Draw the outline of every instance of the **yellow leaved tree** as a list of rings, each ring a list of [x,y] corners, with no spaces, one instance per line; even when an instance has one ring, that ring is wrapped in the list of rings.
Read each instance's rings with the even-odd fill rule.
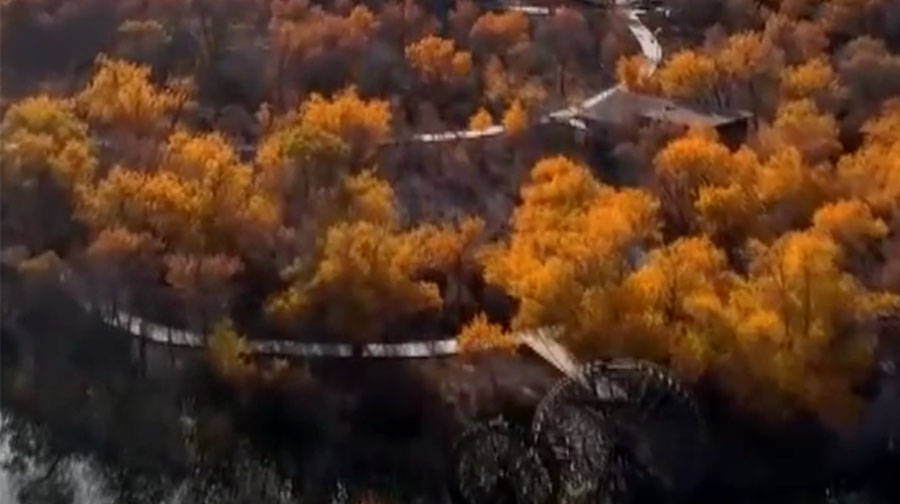
[[[42,95],[25,99],[12,105],[4,116],[0,130],[0,192],[4,201],[4,220],[10,227],[9,239],[24,245],[36,253],[69,238],[74,230],[71,218],[73,195],[81,187],[92,182],[97,166],[97,162],[87,126],[76,117],[69,102]]]
[[[408,231],[407,239],[410,243],[408,260],[413,269],[431,278],[437,279],[442,286],[443,309],[450,315],[460,316],[465,304],[469,301],[470,280],[478,274],[476,255],[482,245],[484,226],[484,222],[481,218],[467,217],[456,224],[448,223],[437,225],[428,223],[420,224]]]
[[[658,81],[654,79],[650,71],[650,66],[645,56],[641,54],[620,57],[616,64],[616,75],[618,82],[628,90],[633,92],[653,94],[658,91]]]
[[[742,406],[777,419],[803,410],[820,415],[827,422],[840,423],[852,420],[861,403],[856,390],[872,364],[874,318],[900,308],[898,296],[868,289],[846,271],[847,247],[858,240],[876,240],[885,234],[885,225],[860,201],[837,202],[816,212],[813,228],[779,235],[776,228],[765,234],[770,244],[753,240],[748,248],[749,268],[743,275],[730,269],[728,255],[707,237],[684,237],[654,249],[659,234],[658,203],[649,193],[630,189],[616,190],[598,183],[584,167],[562,157],[542,160],[534,168],[513,219],[510,240],[487,247],[482,254],[486,281],[500,286],[520,302],[512,327],[564,326],[563,343],[582,357],[625,356],[651,359],[666,365],[690,381],[707,375]],[[781,201],[804,200],[809,177],[798,152],[789,150],[763,162],[747,150],[731,154],[710,143],[714,140],[694,132],[690,143],[682,143],[683,154],[667,153],[657,166],[684,188],[697,187],[699,214],[710,211],[703,189],[748,193],[719,198],[753,202],[768,219]],[[502,333],[479,318],[460,337],[477,349],[479,340],[492,341]],[[717,174],[721,166],[737,167],[735,173]],[[730,204],[722,204],[723,212],[735,211]],[[749,213],[734,223],[745,223]]]
[[[745,146],[738,151],[732,154],[730,161],[726,165],[727,169],[724,180],[719,184],[704,184],[697,190],[694,207],[700,230],[728,248],[742,245],[746,236],[757,236],[768,230],[768,224],[763,218],[766,206],[757,189],[761,168],[761,163],[756,153]]]
[[[900,306],[897,296],[868,290],[841,268],[843,250],[829,235],[813,229],[787,233],[769,246],[758,244],[753,247],[753,259],[748,278],[739,284],[732,294],[729,308],[734,326],[734,350],[726,355],[720,374],[723,384],[742,405],[778,418],[799,408],[817,413],[827,421],[837,423],[852,421],[861,410],[862,402],[855,389],[871,367],[875,342],[871,320]]]
[[[721,102],[719,94],[719,70],[713,58],[699,52],[691,50],[681,50],[668,57],[656,75],[660,86],[666,96],[678,99],[690,100],[705,104],[712,104]]]
[[[461,269],[469,262],[482,226],[479,220],[466,220],[456,229],[425,224],[409,230],[401,229],[393,190],[389,184],[367,171],[358,175],[344,178],[340,199],[342,210],[327,228],[315,257],[300,261],[286,272],[291,284],[288,288],[269,299],[266,310],[269,316],[284,326],[297,326],[317,318],[333,333],[360,341],[372,341],[382,336],[389,325],[421,312],[440,309],[443,301],[438,285],[422,276],[441,275],[452,292],[448,299],[456,297]]]
[[[508,135],[514,138],[521,136],[525,132],[528,127],[528,115],[520,100],[514,100],[509,106],[505,112],[503,118],[503,125]]]
[[[732,252],[747,237],[773,237],[786,230],[805,225],[812,213],[827,197],[831,178],[828,171],[810,166],[794,146],[781,144],[764,159],[745,146],[733,153],[709,130],[693,129],[669,142],[657,155],[654,161],[659,190],[669,231],[679,235],[701,229]]]
[[[171,251],[238,253],[247,257],[262,257],[279,223],[278,204],[259,190],[256,176],[250,167],[240,162],[232,146],[219,134],[195,134],[179,131],[170,136],[162,151],[162,158],[154,171],[146,172],[117,167],[95,185],[80,191],[79,216],[95,230],[120,227],[137,232],[149,232],[165,243]]]
[[[136,64],[123,60],[113,59],[101,54],[97,59],[95,72],[87,86],[77,95],[76,102],[80,110],[92,121],[100,124],[124,129],[139,135],[147,134],[159,127],[162,119],[174,113],[191,98],[190,86],[161,87],[154,84],[151,79],[149,66]]]
[[[494,349],[509,349],[514,348],[519,344],[514,336],[507,332],[498,324],[491,323],[483,312],[480,312],[462,328],[457,337],[458,344],[461,350],[466,353]]]
[[[203,238],[199,233],[200,195],[197,187],[185,183],[172,173],[146,174],[121,168],[115,168],[95,186],[85,189],[79,196],[78,216],[97,232],[109,228],[121,228],[136,232],[147,232],[176,248],[200,249],[203,245]]]
[[[879,240],[887,236],[889,230],[886,222],[873,214],[869,205],[860,199],[850,199],[828,203],[817,210],[813,216],[813,228],[817,230],[828,234],[845,248],[864,248],[866,244]]]
[[[393,189],[389,183],[376,177],[371,171],[364,171],[357,175],[345,178],[343,187],[341,220],[360,222],[367,222],[393,230],[398,224],[399,220],[395,202],[395,195]]]
[[[870,120],[863,126],[864,144],[856,151],[845,155],[839,160],[837,168],[838,178],[842,187],[852,196],[866,201],[877,215],[896,219],[900,212],[900,100],[886,103],[881,115]]]
[[[335,192],[339,187],[343,176],[350,172],[350,147],[338,136],[323,129],[300,125],[290,121],[277,127],[263,138],[257,150],[255,163],[260,172],[261,187],[280,202],[285,224],[294,227],[316,227],[315,223],[332,209]]]
[[[494,125],[494,121],[493,118],[488,110],[481,106],[472,116],[469,121],[469,129],[474,130],[484,130]]]
[[[819,57],[800,64],[785,68],[781,76],[781,92],[783,99],[791,100],[812,99],[820,107],[832,106],[841,93],[837,75],[827,58]]]
[[[376,147],[390,134],[392,116],[388,102],[376,99],[368,100],[361,98],[354,87],[349,87],[328,99],[316,93],[312,94],[299,108],[299,126],[307,128],[320,130],[338,136],[351,147],[351,159],[357,161],[373,152]]]
[[[568,329],[566,339],[574,348],[589,348],[596,354],[598,348],[608,349],[617,346],[616,334],[606,330],[614,325],[622,298],[615,293],[645,245],[658,236],[658,203],[649,193],[634,189],[615,190],[596,181],[585,167],[563,157],[552,157],[538,162],[532,170],[529,182],[522,190],[522,203],[513,216],[511,237],[508,242],[486,247],[482,256],[487,282],[500,286],[521,302],[513,323],[514,329],[561,324]]]
[[[403,234],[369,222],[341,222],[329,228],[325,235],[320,259],[309,279],[298,278],[292,286],[272,298],[267,307],[268,313],[281,323],[294,324],[316,311],[330,330],[339,335],[359,341],[372,341],[382,336],[385,328],[399,318],[426,310],[440,308],[441,299],[437,286],[429,282],[414,279],[412,265],[406,261],[409,243]]]
[[[470,38],[478,53],[491,54],[503,54],[518,43],[529,39],[530,23],[527,15],[521,12],[513,11],[505,12],[488,12],[480,16],[475,22],[470,31]]]
[[[715,366],[717,353],[729,344],[729,323],[727,315],[728,293],[736,278],[728,267],[725,254],[706,237],[682,238],[650,252],[643,264],[624,281],[620,294],[626,301],[620,315],[619,328],[622,336],[618,353],[666,363],[682,377],[695,380]]]
[[[715,56],[716,65],[723,85],[728,89],[729,106],[735,108],[750,108],[754,110],[764,109],[777,98],[778,78],[783,65],[783,56],[780,50],[761,32],[746,31],[731,35]]]
[[[236,385],[242,385],[256,373],[256,367],[251,359],[252,355],[245,338],[237,332],[233,324],[229,319],[225,319],[214,326],[208,339],[207,356],[214,371],[224,380]]]
[[[777,111],[775,120],[771,128],[761,132],[761,138],[766,149],[782,149],[787,146],[791,146],[799,150],[805,160],[813,166],[828,161],[842,150],[838,137],[838,126],[834,117],[829,114],[820,112],[816,104],[810,98],[781,103]]]
[[[158,252],[163,255],[162,267],[168,284],[183,301],[184,314],[192,328],[205,333],[213,321],[228,315],[234,293],[235,277],[247,263],[266,266],[280,226],[278,203],[261,190],[256,175],[250,167],[240,162],[232,146],[220,134],[199,134],[177,131],[169,137],[153,169],[139,171],[117,166],[104,178],[79,190],[77,215],[100,240],[108,228],[147,237],[162,246]]]
[[[724,185],[732,174],[731,167],[733,163],[732,155],[727,147],[719,142],[714,132],[702,129],[691,129],[684,135],[673,140],[657,153],[654,162],[661,198],[664,203],[663,208],[670,226],[675,230],[683,232],[691,229],[696,224],[693,208],[695,200],[702,189]],[[705,195],[707,199],[711,196]]]
[[[470,53],[463,51],[458,51],[453,40],[432,36],[428,36],[406,47],[405,52],[406,58],[410,65],[419,75],[424,82],[429,83],[447,82],[462,79],[468,76],[471,70],[472,63]]]

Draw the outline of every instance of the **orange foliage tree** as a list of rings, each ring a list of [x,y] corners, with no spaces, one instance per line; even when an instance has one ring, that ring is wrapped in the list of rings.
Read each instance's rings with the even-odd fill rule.
[[[509,107],[505,112],[503,118],[503,125],[507,133],[513,137],[518,137],[524,133],[528,126],[528,116],[527,112],[519,100],[516,100],[511,103]]]
[[[900,214],[900,101],[886,103],[881,115],[870,120],[863,126],[864,144],[855,152],[847,154],[839,160],[837,172],[841,187],[848,193],[867,202],[878,216],[890,217],[895,224]]]
[[[98,164],[87,126],[76,117],[69,103],[45,96],[40,96],[16,102],[7,112],[0,127],[0,193],[3,199],[3,217],[11,232],[8,238],[26,246],[34,253],[42,252],[46,247],[70,240],[73,231],[71,215],[72,194],[93,179]]]
[[[214,371],[223,379],[235,385],[241,385],[256,374],[257,370],[255,365],[251,360],[252,356],[250,348],[245,338],[238,333],[230,319],[224,319],[213,327],[209,336],[209,343],[207,351],[207,356]]]
[[[108,176],[80,192],[79,216],[94,229],[120,227],[137,232],[149,232],[164,241],[171,250],[241,253],[249,257],[264,253],[263,247],[268,243],[279,221],[276,204],[258,190],[256,179],[250,167],[240,163],[231,146],[219,134],[195,135],[180,131],[170,137],[164,149],[162,159],[156,171],[148,173],[116,167]]]
[[[295,326],[318,316],[331,331],[342,336],[367,341],[379,338],[390,324],[423,311],[440,309],[445,300],[458,303],[464,271],[473,262],[472,255],[483,224],[478,220],[464,220],[458,228],[422,225],[409,230],[401,230],[392,186],[367,172],[345,179],[342,200],[343,214],[327,230],[316,258],[312,261],[301,260],[286,272],[291,282],[290,287],[272,297],[267,304],[267,313],[282,325]],[[436,283],[420,279],[420,274],[442,275],[446,285],[445,297],[441,295]]]
[[[190,88],[160,87],[151,82],[149,67],[111,58],[101,55],[97,60],[95,73],[89,83],[76,98],[79,109],[91,120],[101,124],[123,128],[137,134],[148,134],[160,125],[160,120],[173,113],[187,102],[190,97]]]
[[[494,125],[494,121],[493,118],[488,110],[481,106],[472,116],[469,121],[469,129],[474,130],[484,130]]]
[[[470,37],[474,46],[479,54],[496,53],[504,53],[518,43],[529,39],[530,23],[526,14],[515,11],[507,11],[502,13],[488,12],[479,17],[472,27]]]
[[[321,130],[339,137],[351,147],[352,159],[357,159],[374,151],[380,142],[386,139],[390,132],[392,116],[388,102],[381,100],[366,100],[360,97],[354,87],[350,87],[329,99],[314,93],[301,105],[299,122],[302,126]]]
[[[260,171],[260,181],[263,188],[279,200],[284,216],[283,222],[288,226],[317,228],[316,222],[330,212],[335,193],[340,185],[341,178],[350,171],[350,149],[346,142],[338,136],[323,129],[304,126],[295,119],[278,126],[261,140],[256,153],[255,165]]]
[[[234,278],[246,260],[262,265],[267,261],[280,225],[280,213],[276,202],[262,191],[251,168],[240,163],[232,147],[218,134],[197,135],[179,131],[170,136],[153,171],[141,172],[117,166],[103,179],[78,191],[78,215],[102,240],[104,229],[117,229],[140,236],[146,234],[165,247],[158,251],[163,254],[167,282],[183,301],[186,316],[192,327],[205,333],[211,323],[228,314]]]
[[[444,82],[461,79],[467,77],[471,69],[471,55],[465,51],[457,51],[453,41],[434,36],[428,36],[408,46],[405,52],[407,60],[425,82]]]
[[[414,279],[412,265],[406,259],[409,254],[409,244],[404,235],[370,222],[339,222],[326,232],[320,260],[309,279],[298,277],[290,288],[271,299],[267,309],[270,315],[282,323],[293,324],[314,312],[322,313],[326,326],[336,334],[362,341],[371,341],[383,336],[384,329],[399,318],[441,306],[441,299],[437,286],[431,283]]]
[[[790,100],[811,99],[820,107],[834,106],[834,102],[841,92],[835,71],[827,59],[819,57],[797,65],[788,67],[783,71],[781,79],[781,93],[784,99]]]
[[[717,238],[730,249],[740,245],[746,236],[773,236],[807,222],[812,213],[828,196],[831,179],[829,171],[811,166],[804,161],[799,151],[791,146],[780,146],[764,160],[746,146],[733,154],[709,131],[695,129],[667,144],[656,156],[655,165],[660,195],[664,202],[663,209],[671,232],[679,233],[699,229]]]
[[[657,77],[660,87],[665,95],[674,98],[696,101],[702,103],[720,103],[721,99],[718,88],[719,84],[719,71],[714,59],[699,52],[690,50],[681,50],[668,58],[658,72]]]
[[[443,288],[442,294],[445,312],[455,316],[460,316],[466,300],[469,279],[478,272],[476,254],[482,243],[485,222],[479,218],[467,217],[455,225],[449,223],[439,226],[428,224],[421,224],[410,230],[407,238],[412,245],[410,260],[415,270],[442,280]]]
[[[419,77],[420,89],[416,94],[430,99],[435,105],[440,106],[448,102],[454,91],[462,90],[468,81],[472,68],[472,57],[468,51],[457,50],[453,40],[434,36],[428,36],[406,47],[405,54],[407,62]]]
[[[818,209],[813,217],[813,228],[817,230],[831,235],[835,241],[841,244],[846,248],[863,246],[866,242],[884,238],[888,233],[888,228],[885,221],[873,215],[870,207],[864,202],[857,199],[843,200],[827,204]]]
[[[617,62],[616,67],[616,74],[618,82],[630,91],[642,93],[655,93],[658,82],[650,76],[650,70],[649,63],[642,54],[621,57]]]
[[[338,225],[327,232],[324,250],[325,260],[310,287],[330,291],[341,282],[351,282],[348,289],[341,288],[333,293],[338,296],[350,295],[349,307],[362,310],[362,318],[350,323],[358,329],[365,331],[379,326],[373,321],[398,310],[403,314],[440,306],[441,298],[437,288],[434,284],[413,279],[415,263],[410,260],[409,242],[404,235],[394,235],[387,229],[365,222],[355,224]],[[338,328],[354,317],[345,318],[336,312],[336,317],[330,319]],[[371,284],[381,285],[383,292],[369,290]],[[367,320],[368,324],[356,326],[361,321]]]
[[[457,340],[460,348],[463,352],[477,352],[492,349],[509,349],[518,346],[518,342],[515,337],[507,332],[498,324],[491,323],[483,312],[479,313],[462,328],[457,336]]]
[[[666,363],[682,376],[695,380],[708,372],[715,364],[716,351],[728,345],[728,322],[725,312],[728,290],[735,281],[734,275],[728,268],[726,256],[706,237],[680,239],[650,252],[641,266],[625,279],[616,295],[621,297],[622,306],[616,329],[622,333],[617,354],[634,355]]]
[[[773,224],[766,221],[766,210],[779,203],[781,195],[761,195],[759,189],[759,181],[764,169],[756,154],[745,147],[732,155],[724,166],[725,170],[724,177],[718,177],[716,182],[700,185],[693,202],[693,207],[700,230],[727,248],[732,249],[741,245],[747,236],[759,236],[769,231]]]
[[[522,302],[512,325],[517,328],[562,324],[570,328],[570,342],[587,344],[587,338],[615,338],[602,332],[602,323],[614,320],[618,307],[614,293],[618,283],[630,269],[630,255],[638,253],[643,245],[656,237],[658,231],[657,202],[649,193],[635,189],[614,190],[594,180],[586,168],[562,156],[539,161],[532,170],[529,182],[522,190],[522,205],[516,209],[512,223],[513,231],[508,243],[490,246],[482,253],[486,280],[503,288]]]
[[[759,110],[776,99],[778,87],[778,77],[783,65],[781,51],[765,38],[761,32],[742,32],[730,36],[723,47],[716,55],[716,64],[722,80],[726,82],[729,89],[729,103],[731,107]]]
[[[483,255],[486,279],[503,287],[521,302],[513,323],[515,327],[559,324],[567,329],[562,341],[582,356],[619,355],[648,358],[668,365],[689,380],[712,375],[720,386],[745,407],[777,418],[799,409],[817,413],[827,422],[848,422],[858,413],[861,399],[855,390],[871,365],[874,340],[868,324],[876,317],[900,307],[900,299],[895,295],[869,290],[843,269],[844,250],[840,244],[853,237],[878,238],[885,228],[858,203],[843,203],[818,212],[813,229],[786,233],[768,245],[752,242],[748,272],[743,276],[732,271],[725,254],[707,237],[683,238],[649,251],[658,233],[657,204],[649,194],[633,190],[616,191],[593,180],[585,168],[560,157],[541,161],[535,166],[514,217],[510,242],[489,247]],[[483,323],[473,323],[472,334],[498,335]]]
[[[745,364],[733,370],[723,369],[724,384],[743,405],[777,417],[799,408],[819,413],[826,421],[838,423],[852,421],[861,410],[862,401],[855,389],[871,366],[875,338],[868,324],[875,317],[899,306],[897,296],[867,290],[855,278],[841,270],[842,250],[828,235],[812,230],[785,234],[770,246],[756,245],[750,273],[732,295],[730,310],[734,321],[734,336],[738,351],[725,361],[725,365]]]
[[[692,128],[687,134],[668,143],[656,156],[654,161],[655,169],[664,205],[664,211],[671,226],[677,230],[688,230],[694,225],[693,204],[699,190],[704,187],[721,185],[728,178],[731,161],[731,154],[728,149],[716,139],[714,132]]]
[[[540,104],[547,98],[547,94],[539,79],[532,77],[521,76],[507,68],[496,55],[489,57],[484,67],[483,75],[485,97],[490,101],[498,105],[513,102],[517,100],[527,108],[532,109]]]
[[[310,6],[308,2],[298,2],[291,4],[273,6],[273,15],[269,25],[269,36],[271,40],[271,69],[270,80],[273,93],[272,100],[280,111],[303,95],[297,92],[307,88],[311,81],[344,82],[357,79],[362,68],[360,58],[367,45],[382,25],[365,5],[357,5],[345,16],[325,11],[321,6]]]
[[[814,165],[827,161],[841,151],[841,145],[838,139],[838,124],[832,115],[820,112],[815,103],[807,98],[783,103],[779,106],[772,128],[762,132],[762,139],[768,149],[779,149],[791,146],[799,150],[806,161]]]

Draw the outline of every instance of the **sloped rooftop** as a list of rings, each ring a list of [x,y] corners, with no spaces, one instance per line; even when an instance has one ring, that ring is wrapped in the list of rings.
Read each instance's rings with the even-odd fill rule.
[[[689,126],[693,125],[713,127],[717,127],[751,117],[750,112],[740,111],[714,111],[678,103],[669,99],[631,92],[617,87],[608,98],[582,110],[578,115],[582,120],[616,124],[623,123],[638,118]]]

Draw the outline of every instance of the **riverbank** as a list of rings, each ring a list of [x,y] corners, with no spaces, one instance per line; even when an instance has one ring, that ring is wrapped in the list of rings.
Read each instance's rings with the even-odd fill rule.
[[[536,403],[557,378],[558,372],[536,359],[512,353],[404,361],[392,360],[296,360],[278,380],[241,386],[224,383],[213,375],[201,351],[179,352],[172,363],[167,352],[160,349],[151,368],[143,370],[133,339],[65,305],[54,307],[55,318],[40,316],[48,309],[22,312],[18,319],[28,334],[3,327],[2,408],[35,426],[47,440],[38,452],[47,468],[56,459],[72,460],[73,467],[96,467],[99,474],[113,474],[126,490],[113,486],[111,492],[123,492],[149,479],[161,482],[152,495],[176,498],[186,482],[199,472],[213,479],[237,471],[239,460],[260,460],[244,467],[246,482],[189,483],[194,487],[231,485],[234,496],[262,481],[271,488],[286,482],[312,502],[330,502],[320,491],[334,490],[340,481],[352,492],[374,491],[392,498],[387,502],[444,502],[450,498],[452,445],[460,430],[476,419],[501,415],[513,422],[527,422]],[[812,422],[773,430],[712,403],[703,395],[718,454],[716,469],[694,502],[722,502],[830,503],[824,488],[841,484],[852,490],[887,494],[884,475],[892,460],[873,453],[842,447],[832,435],[812,429]],[[872,497],[867,503],[892,502]],[[42,304],[53,299],[44,295]]]

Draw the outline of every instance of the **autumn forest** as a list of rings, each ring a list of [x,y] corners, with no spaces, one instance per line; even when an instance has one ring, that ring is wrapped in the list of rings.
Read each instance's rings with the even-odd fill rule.
[[[310,365],[288,359],[256,356],[248,348],[254,340],[360,344],[457,339],[462,359],[482,366],[487,354],[526,360],[517,332],[542,327],[561,327],[560,343],[578,359],[629,358],[654,362],[747,423],[773,430],[802,421],[831,433],[851,431],[863,422],[885,362],[900,362],[900,3],[893,0],[792,0],[536,1],[532,12],[503,2],[398,0],[2,0],[2,126],[0,147],[3,275],[4,305],[4,355],[14,314],[39,309],[62,313],[49,299],[68,298],[80,306],[105,307],[200,335],[217,394],[245,398],[283,393],[309,381]],[[18,364],[3,373],[4,406],[40,415],[40,381]],[[662,48],[659,62],[647,52],[643,32]],[[143,343],[139,375],[152,382]],[[382,493],[353,502],[394,502]]]

